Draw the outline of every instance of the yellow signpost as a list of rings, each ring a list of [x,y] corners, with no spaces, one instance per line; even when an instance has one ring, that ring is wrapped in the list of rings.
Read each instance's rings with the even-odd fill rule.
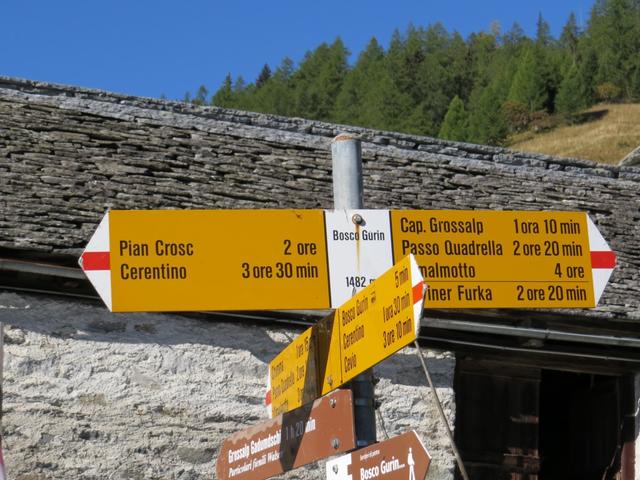
[[[337,388],[412,342],[417,338],[425,285],[413,256],[407,256],[330,315],[305,331],[285,348],[270,364],[267,399],[273,416],[292,410]]]
[[[338,388],[417,339],[422,308],[440,308],[595,308],[617,260],[613,252],[586,213],[572,212],[389,210],[196,210],[110,211],[106,213],[80,259],[80,265],[111,311],[294,310],[338,308],[288,345],[269,365],[267,403],[272,417],[295,410]],[[287,470],[275,464],[281,452],[270,456],[264,453],[252,462],[272,465],[269,475]],[[243,461],[241,465],[224,467],[234,475],[247,473],[255,464]],[[228,463],[235,462],[238,451],[244,455],[247,444],[229,454]],[[276,441],[278,434],[268,434],[268,442]]]
[[[323,218],[322,210],[195,210],[123,211],[113,210],[108,213],[112,304],[112,311],[150,311],[325,308],[330,304],[329,298]]]
[[[82,267],[111,311],[296,310],[336,308],[376,279],[397,260],[413,253],[429,286],[424,308],[594,308],[615,265],[615,256],[587,215],[579,212],[388,210],[189,210],[126,211],[112,210],[106,214],[81,258]]]
[[[319,397],[317,381],[318,374],[317,369],[317,361],[318,329],[322,323],[330,322],[333,317],[333,314],[302,333],[285,348],[278,355],[269,365],[267,388],[267,404],[270,409],[271,417],[287,412],[312,401]]]
[[[429,286],[425,301],[425,308],[556,308],[595,307],[590,240],[586,214],[574,212],[478,211],[391,211],[391,227],[394,234],[393,250],[396,258],[413,253]]]

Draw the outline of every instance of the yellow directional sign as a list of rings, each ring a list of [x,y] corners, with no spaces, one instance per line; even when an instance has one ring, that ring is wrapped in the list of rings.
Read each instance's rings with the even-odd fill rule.
[[[337,308],[392,266],[395,260],[413,253],[429,286],[425,308],[570,308],[595,306],[615,265],[615,256],[585,212],[568,212],[393,210],[195,210],[121,211],[108,211],[81,257],[81,266],[109,308],[115,311],[248,310]]]
[[[571,212],[481,211],[391,211],[391,226],[394,237],[393,248],[395,257],[399,258],[410,253],[414,254],[429,287],[425,300],[425,308],[537,308],[595,307],[596,303],[592,269],[594,257],[590,243],[599,235],[584,213]],[[597,264],[593,266],[613,268],[615,261],[614,252],[600,252],[600,258],[605,258],[606,265]]]
[[[418,334],[424,290],[424,283],[413,256],[407,256],[334,312],[303,333],[286,347],[269,365],[267,401],[273,416],[289,411],[337,388],[415,340]]]
[[[108,213],[108,243],[111,301],[112,311],[175,311],[186,310],[321,309],[330,306],[323,215],[322,210],[195,210],[121,211],[113,210]]]
[[[291,410],[308,403],[319,397],[317,381],[318,374],[316,366],[317,362],[318,329],[320,324],[331,322],[333,318],[333,313],[316,325],[306,330],[287,346],[269,365],[267,388],[267,404],[273,417]]]

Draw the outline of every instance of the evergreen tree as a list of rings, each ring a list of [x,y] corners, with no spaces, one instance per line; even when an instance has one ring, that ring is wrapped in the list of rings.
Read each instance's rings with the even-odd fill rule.
[[[369,126],[381,129],[393,131],[403,131],[405,120],[413,105],[412,100],[408,94],[399,91],[394,81],[390,68],[386,65],[381,71],[377,82],[374,83],[363,99],[365,107],[365,111],[364,115]]]
[[[438,134],[439,127],[447,111],[450,100],[455,94],[455,88],[452,76],[456,73],[452,71],[453,61],[449,48],[451,43],[450,36],[441,24],[437,23],[421,32],[420,40],[421,61],[417,66],[414,75],[415,84],[408,93],[411,97],[414,105],[413,111],[406,119],[403,130],[411,133],[434,136]]]
[[[553,40],[550,31],[549,23],[545,21],[541,13],[539,13],[536,25],[536,42],[538,45],[543,47],[548,46],[552,43]]]
[[[425,58],[425,50],[423,38],[424,34],[423,30],[410,25],[406,37],[404,44],[396,82],[401,91],[410,95],[414,103],[418,103],[422,97],[423,90],[420,82],[418,78],[420,68]]]
[[[441,138],[456,141],[463,141],[467,139],[467,124],[468,120],[463,101],[456,95],[451,101],[438,135]]]
[[[407,117],[413,106],[413,101],[409,94],[400,90],[398,86],[398,71],[403,48],[403,42],[400,34],[397,30],[393,33],[388,53],[379,59],[380,65],[376,60],[374,68],[375,72],[374,78],[370,86],[366,89],[362,98],[363,109],[361,115],[364,125],[385,130],[402,131]]]
[[[514,22],[511,28],[501,37],[502,45],[507,48],[518,48],[527,38],[524,31],[520,25],[516,22]]]
[[[580,38],[580,34],[576,20],[575,14],[572,11],[562,31],[559,42],[560,47],[570,56],[572,62],[575,62],[577,58],[578,48],[578,43]]]
[[[384,68],[384,52],[374,36],[370,41],[366,48],[360,55],[354,67],[347,73],[342,87],[337,97],[334,117],[337,122],[365,126],[374,126],[373,120],[369,114],[369,102],[374,101],[370,97],[370,92],[374,85],[379,82]]]
[[[292,60],[287,57],[285,57],[272,75],[255,93],[253,104],[256,111],[288,116],[294,115],[294,99],[291,78],[294,71],[294,64]]]
[[[256,80],[255,85],[257,89],[261,88],[271,77],[272,72],[268,64],[265,63],[257,79]]]
[[[621,88],[627,98],[631,95],[630,81],[640,46],[639,23],[639,15],[638,8],[632,0],[600,0],[593,6],[588,31],[592,46],[597,56],[598,70],[595,80],[596,85],[609,82]]]
[[[247,84],[242,76],[238,76],[234,84],[233,88],[234,108],[250,111],[255,110],[255,94],[256,88],[254,84]]]
[[[225,78],[223,84],[220,88],[214,95],[211,101],[212,105],[213,105],[225,108],[235,108],[234,102],[233,81],[230,73],[228,73]]]
[[[483,33],[472,33],[469,37],[468,43],[469,45],[469,59],[470,69],[475,80],[474,87],[485,87],[490,83],[494,75],[495,71],[492,64],[498,50],[498,39],[493,35],[482,32]]]
[[[193,100],[192,101],[193,104],[200,105],[205,105],[207,102],[207,98],[208,92],[207,88],[203,85],[201,85],[198,90]]]
[[[387,60],[393,80],[400,93],[408,95],[411,99],[414,106],[418,104],[421,100],[423,91],[418,78],[420,67],[425,58],[424,31],[409,24],[406,34],[403,38],[398,31],[394,32],[387,55]]]
[[[558,112],[564,114],[567,119],[572,119],[574,114],[586,106],[586,102],[583,93],[583,87],[581,81],[580,73],[577,64],[572,64],[561,82],[556,100],[556,108]]]
[[[543,109],[548,99],[546,87],[539,61],[536,56],[533,48],[529,48],[525,52],[519,64],[509,91],[508,98],[510,101],[519,103],[526,107],[530,112],[537,111]]]
[[[636,102],[640,101],[640,59],[636,59],[636,60],[630,81],[630,92],[631,100]]]
[[[501,106],[502,100],[496,86],[490,86],[480,90],[476,90],[472,96],[472,102],[468,129],[468,139],[476,143],[495,145],[501,145],[506,138],[508,133],[508,129],[503,114]]]
[[[283,81],[289,81],[291,78],[295,70],[294,62],[289,57],[285,57],[280,64],[275,72],[275,76],[279,77]]]
[[[347,63],[348,51],[339,37],[330,47],[325,42],[314,51],[308,53],[298,69],[292,76],[295,102],[295,114],[303,117],[322,120],[331,120],[336,100],[347,71]]]
[[[469,67],[470,57],[470,51],[463,37],[456,31],[451,38],[449,43],[447,60],[448,64],[446,68],[448,75],[446,93],[447,98],[451,98],[457,95],[464,101],[468,100],[472,90],[474,82],[473,73]]]
[[[592,105],[595,101],[595,80],[598,70],[597,55],[594,49],[590,45],[586,44],[580,56],[581,60],[578,64],[578,76],[579,74],[581,88],[580,93],[586,106]]]

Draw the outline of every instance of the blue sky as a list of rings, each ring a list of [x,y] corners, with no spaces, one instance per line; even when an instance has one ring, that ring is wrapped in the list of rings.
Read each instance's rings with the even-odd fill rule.
[[[327,0],[320,2],[265,0],[226,1],[188,0],[179,1],[149,0],[3,0],[0,4],[0,75],[82,86],[135,95],[157,97],[163,94],[172,99],[181,99],[186,91],[194,92],[203,83],[211,92],[219,87],[227,72],[253,82],[265,62],[274,69],[286,55],[296,62],[322,42],[331,42],[339,35],[352,54],[352,62],[373,35],[386,47],[394,29],[404,31],[408,25],[425,26],[440,21],[450,31],[458,31],[465,37],[470,33],[489,29],[492,22],[497,21],[505,31],[517,20],[528,35],[534,35],[537,16],[541,13],[557,37],[572,10],[580,22],[586,23],[594,0],[445,0],[343,1]]]

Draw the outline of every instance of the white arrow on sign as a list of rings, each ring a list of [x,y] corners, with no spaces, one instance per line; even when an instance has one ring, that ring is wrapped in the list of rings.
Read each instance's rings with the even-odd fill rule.
[[[591,219],[587,216],[592,272],[593,280],[594,296],[597,304],[603,292],[616,265],[616,256],[607,243]]]
[[[108,308],[112,311],[112,295],[110,259],[109,212],[107,212],[102,219],[96,230],[87,245],[79,260],[79,264],[103,301]]]

